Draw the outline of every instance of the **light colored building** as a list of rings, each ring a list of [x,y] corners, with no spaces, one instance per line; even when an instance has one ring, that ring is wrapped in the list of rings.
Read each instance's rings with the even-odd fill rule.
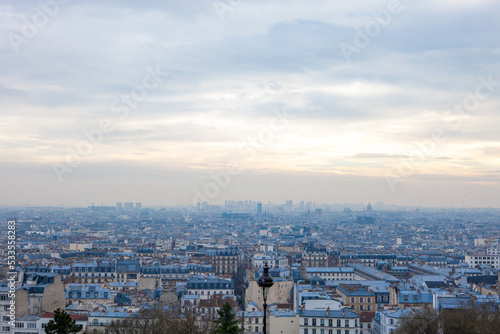
[[[28,300],[27,291],[23,289],[17,288],[15,292],[15,299],[13,299],[15,302],[14,306],[11,306],[11,298],[8,297],[11,295],[9,287],[0,287],[0,333],[10,333],[11,327],[8,323],[14,318],[9,317],[11,316],[11,309],[13,314],[17,318],[28,314],[29,309],[29,305]]]
[[[92,247],[92,243],[70,243],[69,251],[76,251],[80,252],[85,250],[93,248]]]
[[[366,287],[359,284],[344,284],[346,285],[341,285],[336,288],[337,291],[340,295],[342,297],[343,305],[350,307],[354,312],[359,313],[368,311],[368,312],[376,310],[375,295],[373,292]]]
[[[112,321],[114,323],[132,322],[135,314],[139,310],[137,309],[117,308],[113,308],[113,310],[106,310],[104,309],[90,313],[88,319],[88,328],[87,333],[95,334],[99,333],[107,333],[108,331],[107,326],[111,325]]]
[[[398,324],[401,320],[409,315],[412,309],[397,309],[395,310],[384,310],[376,313],[376,314],[372,321],[372,334],[395,334],[397,330]]]
[[[20,317],[16,319],[15,326],[14,328],[8,331],[1,331],[4,332],[14,334],[44,334],[46,325],[54,318],[54,313],[50,312],[46,312],[42,315],[25,315]],[[74,315],[70,315],[72,320],[75,320],[77,325],[82,325],[82,330],[78,333],[86,333],[87,327],[87,315]]]
[[[52,311],[58,308],[64,309],[66,304],[66,300],[64,292],[64,286],[61,281],[61,275],[47,276],[51,274],[41,275],[31,274],[27,281],[27,284],[22,288],[27,291],[28,305],[29,307],[28,314],[40,314]],[[16,297],[16,305],[19,303]],[[41,280],[47,283],[40,283]]]
[[[267,305],[276,304],[287,304],[291,303],[291,291],[294,285],[293,281],[284,281],[286,280],[278,281],[275,279],[274,285],[269,289],[267,300]],[[258,285],[256,281],[253,280],[248,282],[248,287],[245,293],[245,304],[249,304],[253,303],[259,310],[263,310],[263,301],[262,290]]]
[[[489,255],[500,255],[500,247],[489,247],[488,249],[487,247],[487,251],[486,254]]]
[[[465,261],[471,268],[475,268],[482,265],[487,265],[492,267],[493,268],[500,268],[500,255],[490,255],[483,253],[479,253],[475,254],[467,255],[465,257]]]
[[[306,271],[309,276],[312,277],[316,276],[321,278],[326,281],[341,280],[355,280],[355,268],[351,267],[311,267],[306,269]]]
[[[111,291],[107,288],[102,288],[100,284],[69,284],[67,289],[65,295],[67,301],[67,305],[82,304],[92,304],[99,305],[107,302],[111,302]]]
[[[210,299],[210,296],[215,294],[228,295],[234,295],[234,284],[232,280],[228,279],[213,277],[198,277],[190,277],[187,284],[187,294],[190,295],[199,296],[200,299]]]
[[[263,311],[257,311],[241,311],[237,313],[237,316],[241,322],[244,330],[244,334],[259,334],[263,332]]]
[[[293,311],[279,310],[271,310],[268,316],[268,334],[298,334],[300,326],[300,319],[299,315]]]
[[[275,256],[255,255],[252,260],[253,267],[255,268],[259,268],[259,269],[264,267],[265,263],[267,263],[270,268],[276,268],[278,269],[283,268],[288,269],[289,267],[288,259],[285,257]]]
[[[299,334],[354,334],[359,333],[359,316],[350,310],[343,309],[334,311],[330,310],[324,311],[309,311],[305,310],[299,312],[300,319],[299,326]]]
[[[239,254],[238,250],[234,248],[224,249],[214,251],[209,253],[211,260],[213,266],[216,274],[221,274],[223,275],[228,274],[233,275],[237,273],[238,266],[239,262]]]

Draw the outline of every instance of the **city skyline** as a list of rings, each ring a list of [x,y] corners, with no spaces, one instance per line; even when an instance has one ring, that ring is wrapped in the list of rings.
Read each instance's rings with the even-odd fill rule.
[[[197,4],[155,1],[140,5],[132,1],[80,3],[54,0],[38,2],[3,1],[0,48],[4,59],[0,68],[0,99],[2,103],[0,179],[1,205],[84,206],[94,203],[115,203],[117,198],[132,199],[153,205],[191,205],[206,199],[213,205],[240,198],[257,198],[263,202],[308,199],[323,203],[371,203],[432,207],[500,207],[500,140],[498,136],[500,93],[498,3],[494,1],[359,1],[355,3],[336,3],[288,1],[204,1]]]

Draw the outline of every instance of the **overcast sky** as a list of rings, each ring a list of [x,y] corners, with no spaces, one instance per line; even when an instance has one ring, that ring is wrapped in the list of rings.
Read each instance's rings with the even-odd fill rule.
[[[492,0],[388,1],[290,1],[232,0],[208,1],[83,1],[53,0],[31,1],[4,0],[0,2],[0,111],[0,205],[113,205],[118,201],[139,201],[146,205],[174,205],[206,200],[213,204],[246,199],[277,202],[311,200],[323,203],[380,202],[405,205],[471,207],[500,206],[500,2]]]

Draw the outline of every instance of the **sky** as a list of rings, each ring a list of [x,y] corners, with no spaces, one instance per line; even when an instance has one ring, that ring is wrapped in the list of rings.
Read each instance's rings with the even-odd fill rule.
[[[134,202],[150,205],[192,205],[203,200],[215,205],[228,200],[251,200],[279,202],[309,200],[321,203],[355,203],[380,202],[399,205],[458,207],[500,207],[500,2],[492,0],[310,1],[283,0],[147,1],[4,0],[0,2],[0,205],[80,206]]]

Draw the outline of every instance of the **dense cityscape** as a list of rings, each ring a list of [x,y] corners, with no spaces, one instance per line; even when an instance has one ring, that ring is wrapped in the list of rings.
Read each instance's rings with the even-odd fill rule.
[[[0,311],[0,334],[500,334],[500,0],[360,0],[352,1],[298,0],[106,0],[1,0],[0,5]]]
[[[187,312],[195,317],[194,322],[211,324],[225,303],[229,303],[243,333],[263,333],[264,302],[258,280],[266,270],[274,281],[267,294],[267,333],[334,334],[395,333],[400,320],[419,310],[433,309],[439,312],[459,308],[468,303],[500,303],[498,282],[500,259],[499,209],[434,208],[396,207],[379,203],[328,205],[305,202],[266,203],[248,201],[226,201],[224,205],[199,204],[195,207],[148,207],[138,203],[117,203],[113,206],[94,205],[84,208],[54,208],[46,207],[2,208],[0,212],[1,229],[7,231],[9,222],[15,221],[16,249],[15,271],[2,266],[1,307],[1,333],[41,333],[58,308],[67,312],[86,333],[115,333],[112,328],[138,318],[143,310],[165,310],[172,317],[186,317]],[[15,327],[10,329],[10,292],[15,285]],[[7,251],[2,251],[2,264],[9,264]],[[14,283],[9,272],[17,272]],[[1,244],[8,244],[5,234]]]

